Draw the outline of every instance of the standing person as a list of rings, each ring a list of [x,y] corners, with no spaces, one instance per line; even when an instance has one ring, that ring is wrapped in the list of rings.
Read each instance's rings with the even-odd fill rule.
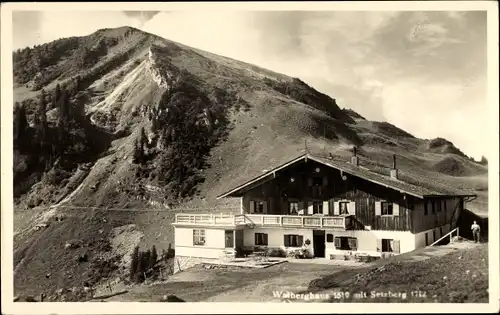
[[[480,227],[477,223],[475,220],[471,226],[471,228],[473,235],[474,242],[476,243],[480,242]]]

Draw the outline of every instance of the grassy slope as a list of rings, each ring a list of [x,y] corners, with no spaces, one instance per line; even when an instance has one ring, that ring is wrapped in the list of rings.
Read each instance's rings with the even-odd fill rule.
[[[422,261],[404,260],[410,256],[416,255],[416,253],[410,253],[396,257],[386,264],[379,267],[371,267],[364,270],[353,270],[327,276],[311,282],[309,289],[314,292],[329,293],[332,297],[335,291],[349,292],[350,296],[346,299],[332,298],[332,302],[427,302],[454,303],[488,303],[488,248],[486,243],[473,248],[459,250],[440,257],[433,257]],[[372,292],[407,292],[407,299],[403,300],[399,297],[388,298],[384,297],[370,298]],[[366,292],[369,298],[359,299],[355,298],[353,293]],[[425,294],[418,294],[411,297],[411,291],[419,291]],[[371,273],[378,268],[385,268],[382,272]],[[357,283],[356,276],[365,278]]]
[[[235,91],[249,104],[249,110],[231,111],[230,118],[232,124],[228,139],[213,149],[208,159],[210,167],[204,170],[205,182],[200,185],[201,194],[183,205],[196,207],[221,206],[239,206],[239,202],[230,200],[215,201],[215,197],[235,185],[295,157],[304,152],[304,141],[307,140],[309,149],[328,152],[347,157],[352,144],[348,138],[354,130],[367,144],[361,148],[366,156],[382,165],[390,166],[390,157],[394,152],[400,156],[399,168],[416,171],[430,178],[444,180],[448,185],[473,187],[480,186],[482,190],[477,202],[477,210],[486,209],[487,182],[484,167],[473,177],[460,177],[444,176],[431,168],[446,155],[426,151],[426,141],[414,138],[382,124],[357,119],[355,124],[346,127],[317,109],[291,99],[267,87],[261,82],[263,77],[284,81],[292,81],[289,77],[231,59],[192,49],[155,38],[144,41],[143,36],[135,36],[115,48],[122,50],[134,45],[141,45],[136,55],[140,62],[147,59],[148,44],[152,42],[171,48],[171,53],[161,58],[169,58],[175,66],[193,73],[205,84]],[[82,280],[72,257],[63,252],[60,243],[75,238],[91,240],[99,229],[109,229],[116,224],[136,223],[144,232],[143,245],[156,245],[160,251],[173,242],[172,212],[110,212],[105,215],[116,223],[106,227],[92,219],[95,215],[87,210],[71,210],[60,208],[59,211],[65,213],[70,217],[77,215],[78,220],[70,219],[58,223],[44,232],[43,238],[38,238],[37,232],[29,230],[18,237],[15,246],[21,256],[25,247],[33,245],[44,250],[31,252],[16,275],[16,289],[22,291],[31,288],[45,288],[54,289],[61,286],[79,285]],[[141,110],[157,102],[162,93],[145,69],[127,87],[112,110],[116,113],[116,123],[121,128],[128,128],[132,133],[114,141],[108,152],[99,160],[81,185],[81,190],[70,203],[84,206],[152,208],[148,201],[161,200],[158,194],[150,194],[147,200],[133,200],[138,181],[131,160],[133,142],[144,121]],[[139,66],[129,62],[113,70],[107,78],[95,83],[95,99],[86,107],[91,108],[114,90],[130,72]],[[72,273],[72,278],[64,277],[57,281],[45,281],[45,274],[58,269]],[[25,87],[15,89],[20,98],[31,97],[33,93],[24,93]],[[29,221],[29,214],[16,212],[15,217],[22,216],[21,222]],[[328,125],[327,139],[322,139],[324,124]],[[53,257],[60,257],[59,265],[52,264]],[[471,161],[461,160],[464,165],[469,166]],[[95,191],[89,189],[94,185],[98,186]],[[153,183],[141,178],[142,183]],[[338,139],[332,136],[334,130]],[[16,224],[15,229],[23,228]]]

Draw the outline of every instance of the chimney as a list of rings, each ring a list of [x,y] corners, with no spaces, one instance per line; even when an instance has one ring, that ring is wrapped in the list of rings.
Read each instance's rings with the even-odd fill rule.
[[[390,171],[390,177],[393,179],[398,179],[398,170],[396,166],[396,156],[397,155],[393,154],[393,165],[391,170]]]
[[[356,165],[354,166],[359,166],[359,161],[357,155],[357,151],[356,147],[353,147],[353,156],[351,158],[351,164]]]

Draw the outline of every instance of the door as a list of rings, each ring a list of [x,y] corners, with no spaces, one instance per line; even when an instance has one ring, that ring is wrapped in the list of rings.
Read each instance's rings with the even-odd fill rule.
[[[428,238],[428,233],[425,233],[425,245],[428,246],[429,245]]]
[[[232,230],[225,230],[225,248],[234,248],[234,231]]]
[[[317,257],[325,257],[325,231],[323,230],[313,230],[313,244],[314,256]]]

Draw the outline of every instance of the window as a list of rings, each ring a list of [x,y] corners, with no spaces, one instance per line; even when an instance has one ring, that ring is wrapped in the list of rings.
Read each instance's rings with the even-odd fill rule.
[[[298,202],[289,202],[288,205],[289,203],[288,211],[289,209],[289,214],[297,214],[299,209],[298,204]]]
[[[349,202],[339,202],[339,210],[340,214],[346,214],[350,213],[348,211],[348,206]]]
[[[436,211],[436,206],[435,201],[431,201],[430,204],[431,202],[432,212],[434,215]]]
[[[357,238],[345,237],[335,237],[335,248],[339,250],[357,250]]]
[[[303,244],[303,236],[301,235],[284,235],[284,246],[287,247],[301,247]]]
[[[428,206],[427,202],[424,202],[424,215],[427,215],[428,213]]]
[[[267,246],[268,244],[268,234],[262,233],[255,233],[255,245],[263,246]]]
[[[194,229],[193,232],[193,245],[202,246],[204,246],[206,241],[205,232],[205,230]]]
[[[327,233],[326,238],[327,243],[333,243],[334,241],[334,239],[333,234],[328,234]]]
[[[440,212],[442,210],[441,207],[441,201],[436,201],[436,212]]]
[[[234,231],[232,230],[226,230],[225,233],[225,247],[228,248],[233,248],[234,246]]]
[[[382,239],[382,252],[393,252],[393,250],[394,240],[390,239]]]
[[[312,182],[313,186],[322,186],[323,184],[323,178],[321,177],[314,177]]]
[[[323,212],[323,203],[320,201],[314,201],[313,204],[313,214],[322,214]]]
[[[393,215],[393,204],[388,202],[381,202],[381,214],[384,215]]]
[[[264,213],[264,202],[262,201],[256,201],[255,204],[255,213]]]

